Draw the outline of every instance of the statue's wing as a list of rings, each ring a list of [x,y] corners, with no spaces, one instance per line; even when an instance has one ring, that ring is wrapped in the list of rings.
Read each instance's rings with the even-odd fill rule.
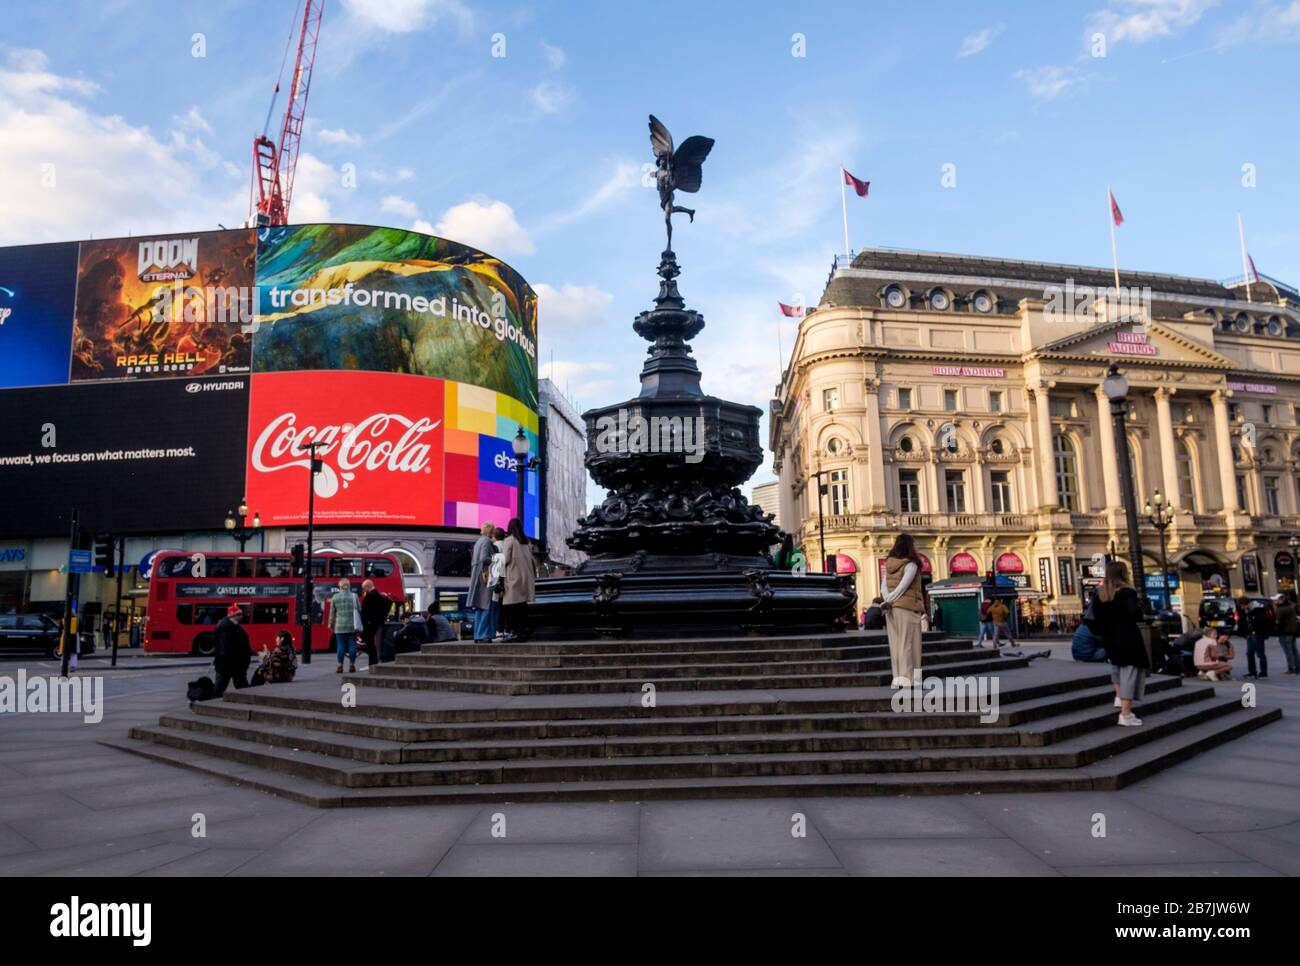
[[[684,192],[694,193],[699,190],[702,180],[702,164],[715,144],[713,139],[701,136],[691,136],[674,153],[672,161],[673,187]]]
[[[670,132],[654,115],[650,115],[649,120],[650,138],[653,151],[656,158],[672,158],[674,145]]]

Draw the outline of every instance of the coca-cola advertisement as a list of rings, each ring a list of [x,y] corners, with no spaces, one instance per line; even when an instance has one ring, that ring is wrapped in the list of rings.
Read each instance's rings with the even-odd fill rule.
[[[253,377],[249,412],[247,500],[268,527],[306,524],[308,512],[309,444],[316,444],[315,454],[322,464],[313,482],[316,523],[435,525],[444,524],[444,381],[419,376],[361,372],[312,372],[260,373]]]

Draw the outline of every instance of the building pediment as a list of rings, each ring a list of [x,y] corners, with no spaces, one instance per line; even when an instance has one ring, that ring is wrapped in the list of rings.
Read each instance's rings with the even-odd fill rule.
[[[1150,365],[1231,370],[1237,367],[1237,363],[1203,343],[1157,322],[1144,323],[1130,319],[1122,319],[1097,325],[1038,347],[1027,356],[1031,359],[1057,359],[1074,361],[1119,362],[1128,365]]]

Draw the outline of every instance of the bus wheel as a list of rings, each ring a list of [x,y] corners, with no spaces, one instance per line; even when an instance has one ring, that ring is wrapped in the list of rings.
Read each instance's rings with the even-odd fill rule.
[[[215,652],[215,639],[213,634],[209,632],[205,632],[196,636],[193,643],[193,654],[208,657],[213,656]]]

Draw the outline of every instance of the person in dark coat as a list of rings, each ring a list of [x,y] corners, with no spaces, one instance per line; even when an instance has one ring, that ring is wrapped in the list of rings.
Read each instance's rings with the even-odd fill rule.
[[[1097,635],[1085,624],[1081,623],[1072,635],[1071,648],[1072,657],[1075,661],[1086,662],[1105,662],[1107,658],[1105,649]]]
[[[367,579],[362,583],[361,616],[362,628],[361,633],[364,651],[367,655],[370,667],[377,664],[379,660],[376,644],[376,637],[386,621],[393,602],[385,595],[376,589],[373,581]]]
[[[1140,726],[1143,722],[1132,713],[1132,701],[1142,699],[1150,660],[1140,628],[1143,612],[1136,590],[1129,584],[1127,565],[1120,561],[1113,561],[1107,565],[1105,578],[1092,602],[1093,618],[1089,626],[1102,640],[1108,661],[1112,664],[1112,681],[1115,687],[1115,706],[1121,709],[1117,724],[1121,726]]]
[[[492,539],[497,527],[491,521],[482,523],[479,538],[473,546],[466,607],[475,612],[474,631],[474,640],[481,643],[491,641],[496,632],[492,619],[492,606],[493,599],[490,575],[493,554],[496,550]]]
[[[221,697],[232,680],[237,690],[249,687],[247,674],[253,653],[248,635],[241,626],[242,611],[238,604],[230,604],[226,617],[219,622],[214,631],[215,650],[214,663],[215,679],[214,696]]]
[[[885,617],[881,606],[883,602],[882,597],[875,597],[872,601],[871,606],[864,611],[862,617],[862,629],[867,630],[880,630],[885,629]]]

